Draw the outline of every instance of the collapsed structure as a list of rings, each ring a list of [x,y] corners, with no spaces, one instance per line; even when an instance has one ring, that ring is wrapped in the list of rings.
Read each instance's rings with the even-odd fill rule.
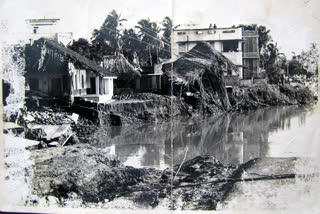
[[[230,108],[230,104],[225,86],[224,76],[227,74],[232,74],[236,75],[238,71],[236,66],[230,60],[220,53],[207,43],[203,42],[198,42],[196,46],[176,60],[163,65],[163,71],[176,86],[178,86],[180,91],[189,92],[185,95],[199,93],[202,99],[203,104],[209,107],[212,104],[220,109],[226,110]]]
[[[198,42],[207,42],[212,47],[233,62],[238,68],[238,75],[228,75],[226,78],[226,87],[232,87],[235,83],[244,86],[249,86],[253,84],[253,79],[258,78],[263,78],[262,70],[259,66],[259,59],[260,61],[258,42],[259,38],[257,30],[246,30],[242,27],[218,28],[215,25],[208,28],[187,28],[182,29],[182,27],[173,29],[171,37],[172,38],[171,55],[172,59],[179,58],[196,46]],[[194,53],[196,56],[202,53]]]

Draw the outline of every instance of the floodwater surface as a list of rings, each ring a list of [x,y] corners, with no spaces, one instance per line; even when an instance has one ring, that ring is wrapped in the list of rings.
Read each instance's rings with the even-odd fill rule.
[[[291,106],[284,106],[282,107],[272,107],[249,112],[244,114],[236,113],[223,114],[218,116],[201,120],[197,120],[191,119],[186,121],[176,120],[169,122],[157,124],[150,124],[132,128],[131,126],[124,127],[100,128],[92,135],[96,140],[95,146],[104,149],[109,152],[110,156],[119,160],[126,165],[137,167],[151,167],[159,169],[163,169],[169,167],[171,163],[176,164],[189,160],[199,155],[211,155],[225,164],[231,164],[235,165],[249,161],[251,159],[259,157],[270,157],[297,156],[293,141],[304,139],[310,134],[305,128],[312,119],[318,109],[314,106],[307,107]],[[301,153],[302,156],[306,154]]]

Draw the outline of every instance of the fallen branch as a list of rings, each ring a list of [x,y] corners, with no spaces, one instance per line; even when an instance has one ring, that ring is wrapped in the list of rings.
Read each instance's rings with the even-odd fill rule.
[[[172,187],[174,188],[181,188],[199,186],[205,184],[213,184],[225,182],[233,182],[233,183],[237,182],[241,182],[265,180],[276,180],[285,179],[300,178],[304,178],[319,177],[319,173],[314,173],[310,174],[291,174],[273,175],[267,175],[259,177],[249,178],[242,178],[234,179],[230,178],[222,179],[218,179],[213,181],[197,183],[198,184],[192,184],[177,186]]]

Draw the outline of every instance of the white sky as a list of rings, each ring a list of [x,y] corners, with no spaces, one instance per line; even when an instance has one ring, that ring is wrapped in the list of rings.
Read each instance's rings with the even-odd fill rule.
[[[93,29],[100,27],[109,12],[114,9],[128,20],[125,27],[133,27],[140,19],[149,17],[152,21],[161,21],[166,16],[173,16],[175,24],[184,24],[189,23],[198,24],[202,27],[208,27],[210,23],[215,24],[219,27],[228,27],[232,25],[257,23],[268,27],[274,40],[277,41],[281,51],[289,55],[293,51],[299,53],[302,49],[307,50],[311,42],[316,42],[320,41],[320,5],[320,1],[314,0],[0,0],[0,20],[7,23],[7,34],[22,36],[25,31],[26,27],[25,19],[36,18],[60,18],[59,31],[73,32],[75,37],[90,37]]]

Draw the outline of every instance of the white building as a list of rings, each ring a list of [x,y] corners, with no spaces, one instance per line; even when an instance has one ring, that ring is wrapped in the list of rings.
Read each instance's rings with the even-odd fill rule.
[[[259,56],[258,39],[258,35],[257,31],[246,31],[241,27],[222,28],[210,27],[211,28],[191,29],[174,29],[172,33],[172,44],[171,55],[172,59],[175,59],[182,56],[182,55],[190,50],[199,42],[207,42],[218,51],[231,60],[234,64],[238,66],[239,70],[239,78],[243,80],[252,80],[259,72]]]
[[[42,18],[44,19],[27,19],[26,21],[28,25],[28,30],[29,34],[28,35],[30,42],[34,40],[39,40],[37,39],[43,38],[47,39],[54,40],[65,45],[72,41],[73,37],[73,33],[71,32],[58,32],[58,30],[57,26],[60,20],[55,18],[50,19],[46,18]]]

